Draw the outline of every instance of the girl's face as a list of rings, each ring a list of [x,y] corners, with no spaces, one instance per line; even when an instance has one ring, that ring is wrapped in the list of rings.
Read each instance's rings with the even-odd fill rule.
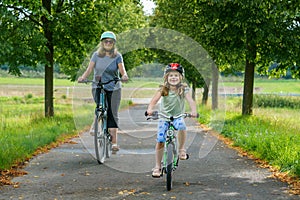
[[[175,71],[172,71],[168,73],[167,79],[168,83],[172,86],[174,86],[178,85],[181,81],[181,74],[179,72]]]

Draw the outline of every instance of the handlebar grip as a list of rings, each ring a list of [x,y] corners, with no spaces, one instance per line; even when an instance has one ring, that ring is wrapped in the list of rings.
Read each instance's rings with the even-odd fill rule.
[[[78,81],[78,83],[87,83],[87,80],[81,80],[83,81]]]

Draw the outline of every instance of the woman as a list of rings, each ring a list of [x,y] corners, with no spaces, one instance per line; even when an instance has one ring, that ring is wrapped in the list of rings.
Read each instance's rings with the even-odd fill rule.
[[[93,78],[92,93],[96,103],[96,90],[97,83],[100,77],[102,82],[106,82],[115,78],[119,78],[121,73],[122,81],[127,81],[128,77],[123,61],[122,55],[117,51],[116,44],[116,37],[114,33],[110,31],[105,31],[101,36],[98,50],[95,52],[93,54],[88,67],[81,77],[78,78],[78,82],[85,80],[91,73],[93,70],[94,74]],[[118,118],[118,111],[120,103],[121,97],[121,82],[112,82],[103,86],[107,96],[108,107],[108,111],[107,126],[109,131],[112,136],[112,150],[115,152],[119,150],[119,146],[117,144]]]

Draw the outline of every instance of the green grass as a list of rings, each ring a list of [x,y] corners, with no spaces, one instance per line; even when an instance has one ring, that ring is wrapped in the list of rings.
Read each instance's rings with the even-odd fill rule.
[[[93,120],[94,107],[94,103],[84,104],[78,107],[76,111],[73,110],[71,99],[61,98],[56,98],[54,106],[55,110],[55,116],[50,118],[44,118],[44,102],[43,97],[34,97],[31,93],[22,97],[0,97],[0,166],[0,170],[8,169],[15,164],[24,162],[26,159],[30,158],[37,149],[45,146],[69,136],[73,136],[91,124]],[[130,101],[122,101],[120,107],[123,109],[133,103]]]
[[[271,165],[276,166],[282,171],[288,172],[292,175],[300,176],[300,125],[299,121],[300,115],[299,108],[300,97],[284,97],[276,95],[261,95],[263,96],[257,95],[254,102],[253,116],[241,116],[241,97],[232,97],[228,98],[227,103],[228,105],[225,119],[225,123],[221,133],[225,136],[230,138],[234,141],[234,145],[239,147],[261,159],[268,161]],[[202,108],[205,112],[205,116],[210,116],[211,110],[207,108]],[[207,121],[207,117],[204,119],[200,119],[202,123],[208,124],[209,123],[213,125],[214,122]],[[265,105],[261,103],[265,101]]]
[[[257,157],[268,161],[271,165],[276,166],[282,171],[289,172],[293,175],[300,176],[300,124],[294,124],[293,120],[269,117],[274,111],[269,113],[269,116],[259,114],[256,116],[243,117],[236,113],[231,113],[226,119],[224,128],[222,134],[234,140],[234,145],[241,147],[245,150],[253,154]],[[288,110],[284,109],[285,114],[290,111]],[[300,117],[299,113],[296,117]]]
[[[42,147],[58,140],[58,139],[68,135],[72,135],[76,134],[70,103],[62,101],[56,103],[56,113],[55,117],[47,118],[44,117],[43,104],[43,100],[40,98],[35,98],[30,95],[26,97],[0,97],[0,120],[1,124],[0,129],[1,134],[0,137],[0,169],[8,169],[16,163],[25,161],[26,159],[31,157],[34,152],[40,147]]]
[[[0,85],[36,85],[43,86],[44,84],[44,79],[40,78],[29,78],[11,77],[10,78],[4,77],[0,77]],[[54,85],[57,86],[73,86],[74,84],[75,83],[67,79],[54,79]]]
[[[255,78],[254,83],[254,88],[258,88],[260,93],[281,93],[285,94],[294,93],[300,94],[300,81],[298,80],[290,79],[292,80],[278,79],[277,79]],[[243,79],[240,77],[226,77],[221,79],[223,85],[226,87],[243,88]]]

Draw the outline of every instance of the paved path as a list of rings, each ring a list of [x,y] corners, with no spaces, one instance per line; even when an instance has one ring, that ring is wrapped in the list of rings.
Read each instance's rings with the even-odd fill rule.
[[[179,163],[179,167],[175,174],[173,189],[170,192],[166,191],[164,178],[156,179],[151,178],[151,170],[154,165],[154,151],[156,123],[146,121],[144,117],[145,105],[140,105],[121,112],[121,123],[120,127],[123,134],[119,134],[119,143],[122,149],[104,164],[100,166],[94,158],[93,147],[93,139],[87,132],[74,140],[78,144],[65,144],[52,150],[48,153],[39,155],[32,159],[25,169],[29,174],[12,180],[20,183],[18,189],[11,186],[5,186],[0,189],[0,199],[57,200],[107,199],[176,199],[241,200],[259,200],[300,199],[299,196],[291,196],[285,192],[287,185],[277,180],[267,177],[272,174],[265,169],[258,168],[252,160],[239,156],[237,152],[227,147],[220,141],[200,129],[196,122],[191,119],[187,120],[189,131],[187,145],[190,159]]]

